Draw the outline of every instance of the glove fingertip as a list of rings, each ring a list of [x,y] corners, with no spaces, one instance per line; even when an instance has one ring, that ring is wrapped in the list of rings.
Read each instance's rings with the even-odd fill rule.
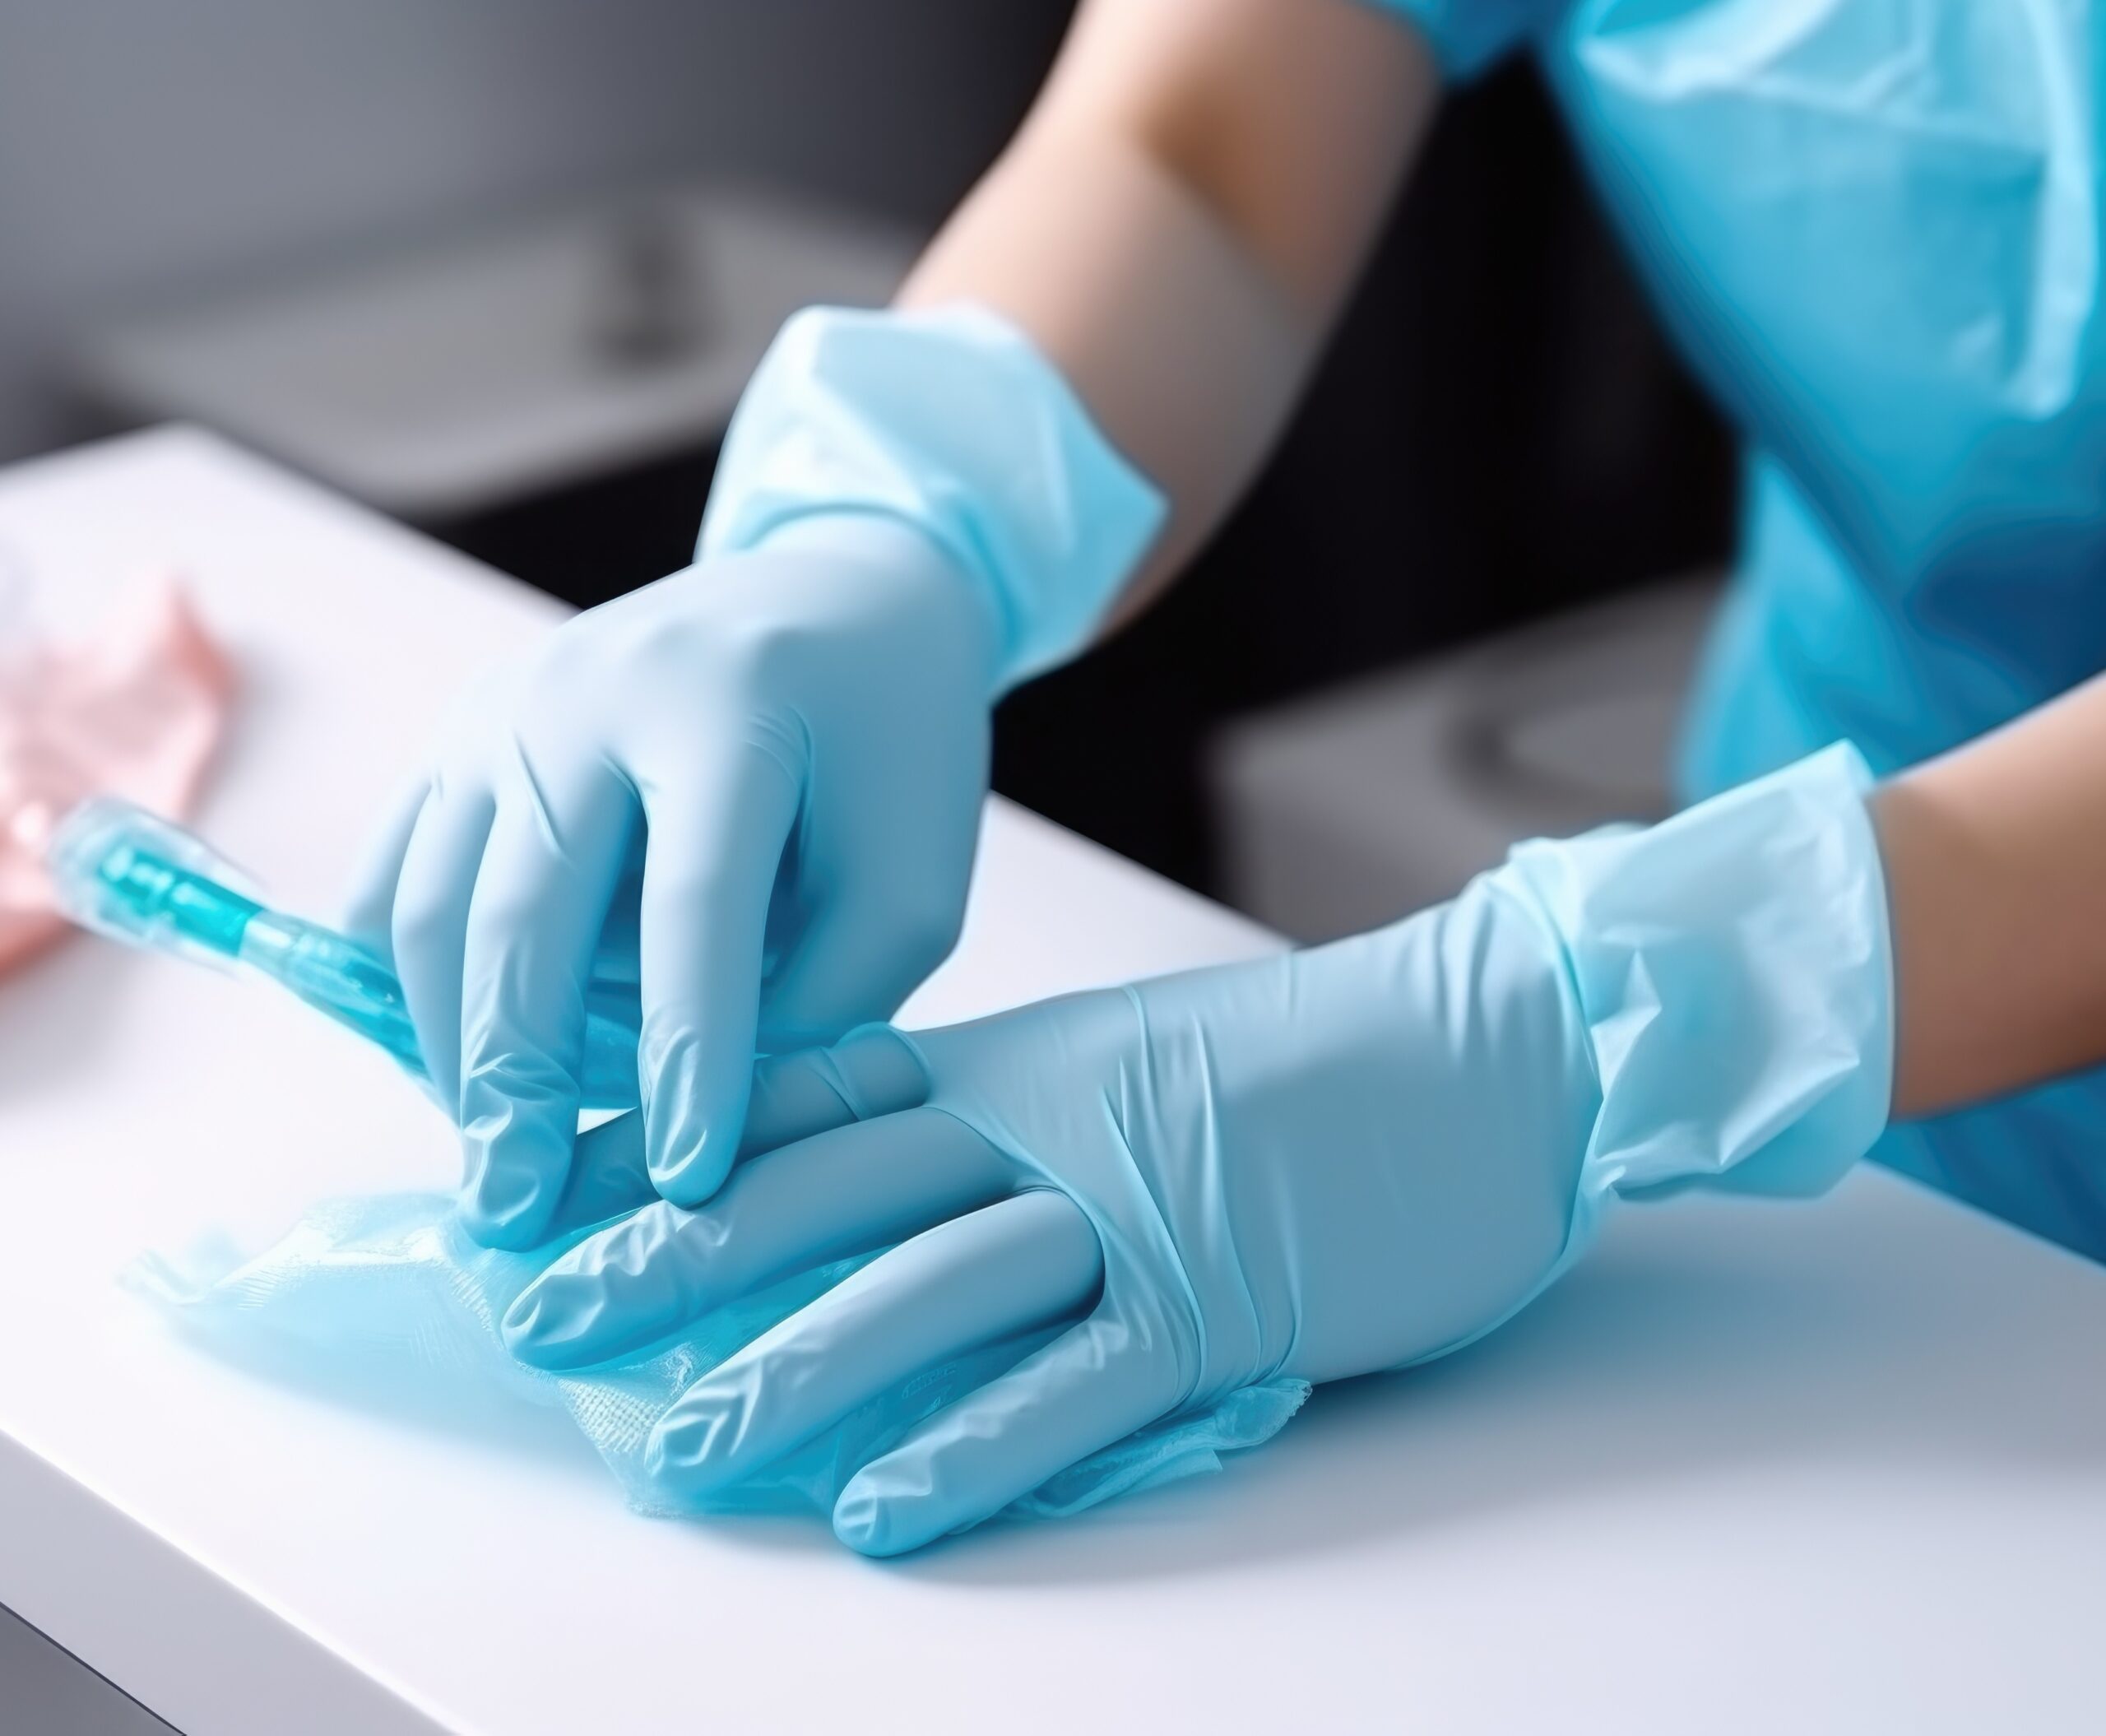
[[[749,1110],[751,1073],[741,1067],[735,1079],[710,1085],[703,1079],[700,1068],[661,1070],[648,1086],[644,1107],[647,1165],[650,1178],[661,1197],[675,1205],[693,1208],[703,1204],[723,1186],[735,1161]]]
[[[458,1200],[457,1214],[464,1231],[480,1246],[498,1251],[517,1252],[531,1250],[545,1240],[547,1212],[531,1208],[505,1207],[492,1209],[472,1189],[464,1188]]]
[[[546,1239],[562,1191],[560,1183],[568,1167],[567,1140],[563,1152],[534,1150],[553,1144],[537,1125],[524,1124],[514,1105],[497,1131],[487,1128],[488,1117],[470,1119],[463,1132],[465,1177],[457,1199],[457,1214],[465,1232],[481,1246],[513,1252],[535,1247]]]
[[[889,1506],[859,1477],[851,1479],[838,1496],[833,1511],[833,1528],[837,1540],[861,1555],[882,1559],[902,1552],[893,1539],[893,1528],[889,1520]]]
[[[882,1460],[852,1476],[837,1498],[831,1519],[837,1539],[857,1553],[871,1558],[887,1558],[909,1553],[930,1544],[959,1527],[943,1517],[954,1504],[940,1500],[935,1487],[912,1489],[886,1486],[898,1478],[888,1476]]]
[[[693,1209],[704,1204],[719,1191],[728,1178],[737,1144],[736,1136],[726,1140],[713,1130],[703,1132],[689,1144],[683,1155],[670,1162],[654,1162],[652,1167],[652,1180],[661,1198],[675,1205]]]
[[[601,1324],[602,1311],[590,1288],[554,1272],[543,1275],[514,1299],[499,1322],[499,1334],[509,1353],[524,1364],[550,1372],[601,1361],[595,1329]]]

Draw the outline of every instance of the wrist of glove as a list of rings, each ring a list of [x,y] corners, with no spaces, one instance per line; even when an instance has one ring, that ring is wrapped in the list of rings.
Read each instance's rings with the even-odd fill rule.
[[[861,514],[912,526],[943,548],[999,624],[992,695],[1068,658],[1085,643],[1160,529],[1167,508],[1160,494],[1106,440],[1068,384],[1019,329],[986,309],[958,307],[932,311],[870,313],[838,309],[809,309],[788,322],[755,373],[729,429],[698,547],[704,558],[771,541],[786,526],[812,515]]]

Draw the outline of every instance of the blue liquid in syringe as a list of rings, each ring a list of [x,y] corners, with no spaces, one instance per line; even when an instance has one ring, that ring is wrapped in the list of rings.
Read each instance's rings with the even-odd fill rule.
[[[428,1077],[400,981],[382,960],[355,941],[328,928],[268,907],[233,889],[209,871],[216,861],[200,840],[129,804],[101,800],[70,817],[51,851],[51,869],[63,907],[75,921],[129,944],[188,956],[207,955],[237,961],[281,984],[300,1000],[381,1047],[420,1079]],[[594,1108],[632,1108],[638,1101],[635,1013],[626,1006],[587,1005],[581,1090],[584,1106]]]

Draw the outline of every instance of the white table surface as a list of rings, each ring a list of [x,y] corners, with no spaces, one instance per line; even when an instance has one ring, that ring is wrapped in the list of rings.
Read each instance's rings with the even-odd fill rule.
[[[110,1280],[128,1256],[217,1223],[260,1242],[316,1195],[448,1180],[451,1140],[381,1061],[240,983],[83,942],[0,984],[0,1599],[193,1736],[350,1733],[1320,1731],[2097,1731],[2106,1717],[2106,1273],[1872,1169],[1810,1208],[1701,1200],[1624,1214],[1580,1272],[1506,1332],[1436,1368],[1327,1390],[1274,1444],[1208,1478],[1059,1525],[991,1529],[891,1565],[848,1555],[815,1523],[777,1518],[699,1525],[637,1518],[561,1417],[531,1409],[466,1420],[373,1416],[235,1372],[176,1344]],[[326,906],[378,806],[471,666],[545,629],[557,607],[205,436],[164,430],[0,475],[0,541],[30,558],[59,614],[81,620],[137,565],[178,561],[244,671],[241,714],[202,824],[291,902]],[[994,804],[966,944],[911,1014],[939,1019],[1059,988],[1263,949],[1257,930],[1014,809]]]

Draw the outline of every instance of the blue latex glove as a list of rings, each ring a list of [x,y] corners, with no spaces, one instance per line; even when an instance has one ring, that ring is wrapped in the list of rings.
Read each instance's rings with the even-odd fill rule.
[[[1322,1381],[1438,1357],[1496,1326],[1542,1288],[1579,1249],[1607,1197],[1704,1181],[1784,1193],[1828,1186],[1877,1135],[1889,1102],[1890,991],[1883,887],[1856,755],[1840,748],[1650,830],[1524,847],[1454,902],[1392,927],[1317,950],[1056,1000],[973,1023],[912,1035],[877,1027],[776,1074],[828,1080],[837,1126],[749,1161],[703,1211],[651,1205],[562,1256],[508,1311],[503,1332],[517,1356],[543,1369],[576,1368],[633,1355],[791,1273],[890,1248],[703,1376],[657,1422],[646,1465],[669,1506],[703,1508],[858,1411],[990,1346],[1059,1334],[880,1448],[839,1492],[834,1529],[856,1549],[891,1555],[987,1519],[1078,1462],[1167,1417],[1206,1414],[1285,1381]]]
[[[648,1168],[666,1198],[693,1205],[721,1182],[738,1146],[754,1055],[821,1043],[893,1010],[950,949],[961,919],[986,775],[988,707],[1004,688],[1079,648],[1156,532],[1163,503],[1099,434],[1066,385],[1019,332],[990,314],[965,309],[907,315],[811,309],[790,322],[755,376],[727,437],[696,566],[566,624],[530,662],[465,706],[352,907],[354,931],[392,955],[440,1101],[457,1104],[465,1144],[464,1227],[485,1245],[524,1248],[545,1237],[573,1160],[584,1007],[633,1006]]]
[[[440,1100],[457,1101],[467,1159],[462,1218],[480,1242],[524,1247],[544,1237],[573,1159],[587,985],[603,1004],[609,980],[637,985],[640,1093],[650,1173],[667,1197],[699,1201],[721,1181],[740,1136],[754,1051],[823,1042],[893,1010],[951,947],[962,913],[984,791],[996,631],[990,610],[934,541],[894,520],[844,517],[800,520],[753,550],[710,559],[565,624],[527,664],[463,713],[419,795],[413,823],[364,898],[366,930],[385,932]]]

